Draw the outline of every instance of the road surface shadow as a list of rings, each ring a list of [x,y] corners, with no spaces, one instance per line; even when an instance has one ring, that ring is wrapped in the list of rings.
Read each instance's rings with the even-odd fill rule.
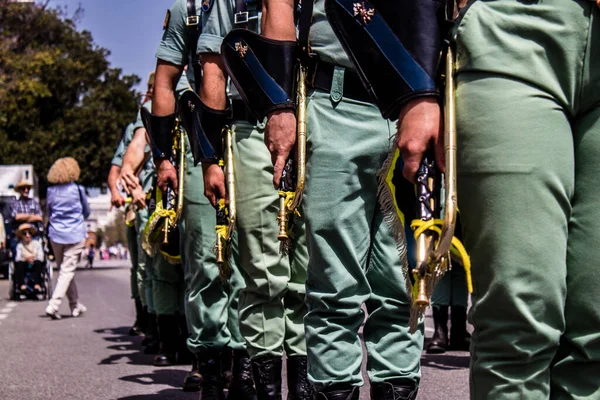
[[[185,370],[163,369],[156,369],[151,372],[120,377],[119,380],[146,385],[159,385],[170,386],[176,388],[181,388],[184,379],[187,373]]]
[[[117,327],[113,328],[106,328],[94,330],[94,332],[103,335],[112,335],[110,336],[104,336],[103,339],[112,344],[106,347],[112,354],[100,361],[98,365],[109,365],[121,362],[121,360],[126,359],[127,364],[136,365],[152,365],[153,355],[148,355],[144,354],[140,336],[133,336],[129,335],[129,327]],[[115,351],[120,352],[115,354]],[[126,351],[128,353],[122,353]]]
[[[172,400],[190,400],[192,399],[197,400],[200,395],[196,392],[184,392],[180,389],[165,389],[153,394],[135,395],[131,396],[119,397],[118,400],[165,400],[163,399]]]
[[[448,370],[469,369],[470,357],[467,353],[453,353],[449,352],[444,354],[436,354],[438,355],[428,354],[424,353],[421,358],[421,365],[424,367],[428,367],[443,370]]]

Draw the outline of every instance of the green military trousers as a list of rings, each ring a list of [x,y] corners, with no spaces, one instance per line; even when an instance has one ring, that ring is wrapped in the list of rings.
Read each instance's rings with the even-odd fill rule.
[[[130,259],[131,263],[130,278],[130,284],[131,298],[135,299],[139,297],[138,284],[137,286],[138,260],[138,247],[137,232],[134,226],[128,226],[126,229],[127,241]]]
[[[149,313],[153,314],[155,313],[153,292],[153,282],[152,280],[154,267],[153,264],[153,258],[148,255],[142,246],[142,236],[149,217],[147,208],[139,211],[136,214],[135,226],[137,233],[137,242],[138,246],[137,251],[137,272],[136,276],[138,292],[143,306],[147,307]]]
[[[457,103],[459,163],[459,202],[466,244],[472,258],[474,286],[473,305],[470,317],[475,329],[472,340],[471,399],[491,400],[600,399],[600,190],[600,11],[593,2],[576,0],[499,1],[475,1],[457,27],[458,72]]]
[[[335,383],[362,385],[361,366],[363,355],[358,331],[365,318],[363,304],[368,313],[363,332],[367,353],[367,372],[372,383],[397,378],[411,379],[418,385],[420,378],[420,358],[423,342],[423,324],[414,335],[409,333],[410,304],[402,271],[402,263],[391,232],[386,224],[378,202],[378,181],[376,175],[394,142],[395,126],[382,118],[379,111],[374,105],[340,97],[343,87],[334,87],[331,94],[315,89],[308,98],[307,115],[308,150],[306,195],[304,199],[309,257],[307,288],[308,313],[305,318],[309,378],[318,390]],[[343,82],[343,76],[334,76],[333,82]],[[340,75],[344,69],[336,69],[334,75]]]
[[[279,196],[272,183],[273,169],[269,152],[264,143],[262,127],[255,127],[244,121],[236,121],[236,130],[234,144],[234,159],[238,215],[237,222],[239,262],[244,274],[246,286],[241,292],[239,301],[240,329],[246,341],[251,357],[270,356],[281,356],[285,350],[287,355],[306,355],[306,348],[303,319],[306,313],[305,294],[306,271],[308,260],[304,230],[304,222],[301,217],[295,219],[293,246],[286,256],[281,253],[279,248],[277,215],[279,208]]]
[[[462,266],[455,264],[452,269],[453,270],[447,272],[438,283],[435,288],[432,295],[432,304],[438,306],[461,306],[466,308],[468,305],[468,292],[465,272]]]
[[[157,315],[172,315],[184,312],[184,287],[183,268],[181,264],[170,264],[158,251],[152,258],[153,263],[152,282],[152,292],[154,304],[154,308]]]
[[[209,347],[241,349],[246,348],[239,330],[237,302],[240,290],[243,286],[243,279],[234,261],[235,257],[231,258],[232,275],[226,284],[220,279],[213,248],[216,241],[215,225],[216,221],[216,212],[204,195],[204,185],[201,165],[193,167],[192,159],[188,157],[185,179],[183,218],[181,225],[182,251],[185,281],[185,310],[190,337],[187,342],[189,350],[196,354]]]

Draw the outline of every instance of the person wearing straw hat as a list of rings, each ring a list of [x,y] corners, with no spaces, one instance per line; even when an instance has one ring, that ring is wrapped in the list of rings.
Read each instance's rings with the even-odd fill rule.
[[[77,161],[70,157],[58,159],[49,170],[47,178],[50,185],[47,192],[47,209],[49,217],[49,238],[60,270],[56,287],[45,311],[47,315],[53,319],[60,319],[59,308],[65,295],[68,297],[72,317],[77,317],[88,310],[80,303],[74,277],[78,259],[85,249],[85,243],[87,235],[85,220],[90,215],[90,209],[83,188],[75,183],[79,179],[80,171]]]
[[[41,289],[40,283],[44,257],[43,249],[40,242],[32,239],[38,231],[34,226],[28,223],[25,223],[20,225],[15,234],[19,241],[16,248],[15,263],[15,272],[14,277],[15,281],[22,292],[26,291],[27,287],[24,282],[25,278],[25,272],[27,267],[31,266],[33,274],[34,287],[34,291],[39,293]]]
[[[36,228],[38,232],[41,230],[43,221],[41,208],[38,202],[34,199],[30,197],[30,193],[33,186],[32,182],[22,178],[14,187],[14,190],[20,194],[19,198],[12,201],[10,205],[10,215],[12,223],[11,232],[16,233],[17,229],[21,224],[26,223],[32,224]],[[17,239],[15,235],[12,235],[11,244],[11,248],[15,253],[17,244]]]

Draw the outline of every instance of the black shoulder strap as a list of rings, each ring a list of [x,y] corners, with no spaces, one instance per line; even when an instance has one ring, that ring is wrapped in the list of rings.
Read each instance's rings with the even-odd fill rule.
[[[196,92],[199,90],[202,76],[197,51],[197,43],[202,30],[201,17],[196,12],[196,4],[195,0],[187,0],[187,16],[186,20],[187,32],[187,44],[189,53],[188,56],[188,68],[192,68],[193,71],[194,81],[192,85]]]
[[[298,23],[299,33],[299,43],[301,52],[303,56],[310,56],[309,37],[310,29],[312,22],[312,18],[314,2],[316,0],[300,0],[300,14]]]
[[[248,24],[250,20],[258,20],[258,14],[262,9],[262,0],[236,0],[236,6],[234,16],[234,28],[239,28],[248,29]]]

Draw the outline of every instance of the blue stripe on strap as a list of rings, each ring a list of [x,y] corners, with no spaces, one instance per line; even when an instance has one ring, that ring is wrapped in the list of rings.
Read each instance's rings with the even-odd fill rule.
[[[405,48],[395,34],[374,7],[369,2],[364,2],[376,11],[370,22],[364,27],[359,20],[355,18],[353,8],[354,2],[351,0],[336,0],[355,21],[364,28],[378,48],[390,61],[396,71],[413,91],[427,90],[437,88],[434,81]]]
[[[266,95],[274,105],[287,103],[289,100],[288,95],[266,71],[248,44],[241,39],[237,39],[242,41],[242,45],[247,46],[248,48],[245,54],[241,59]],[[227,44],[231,47],[231,42]]]

